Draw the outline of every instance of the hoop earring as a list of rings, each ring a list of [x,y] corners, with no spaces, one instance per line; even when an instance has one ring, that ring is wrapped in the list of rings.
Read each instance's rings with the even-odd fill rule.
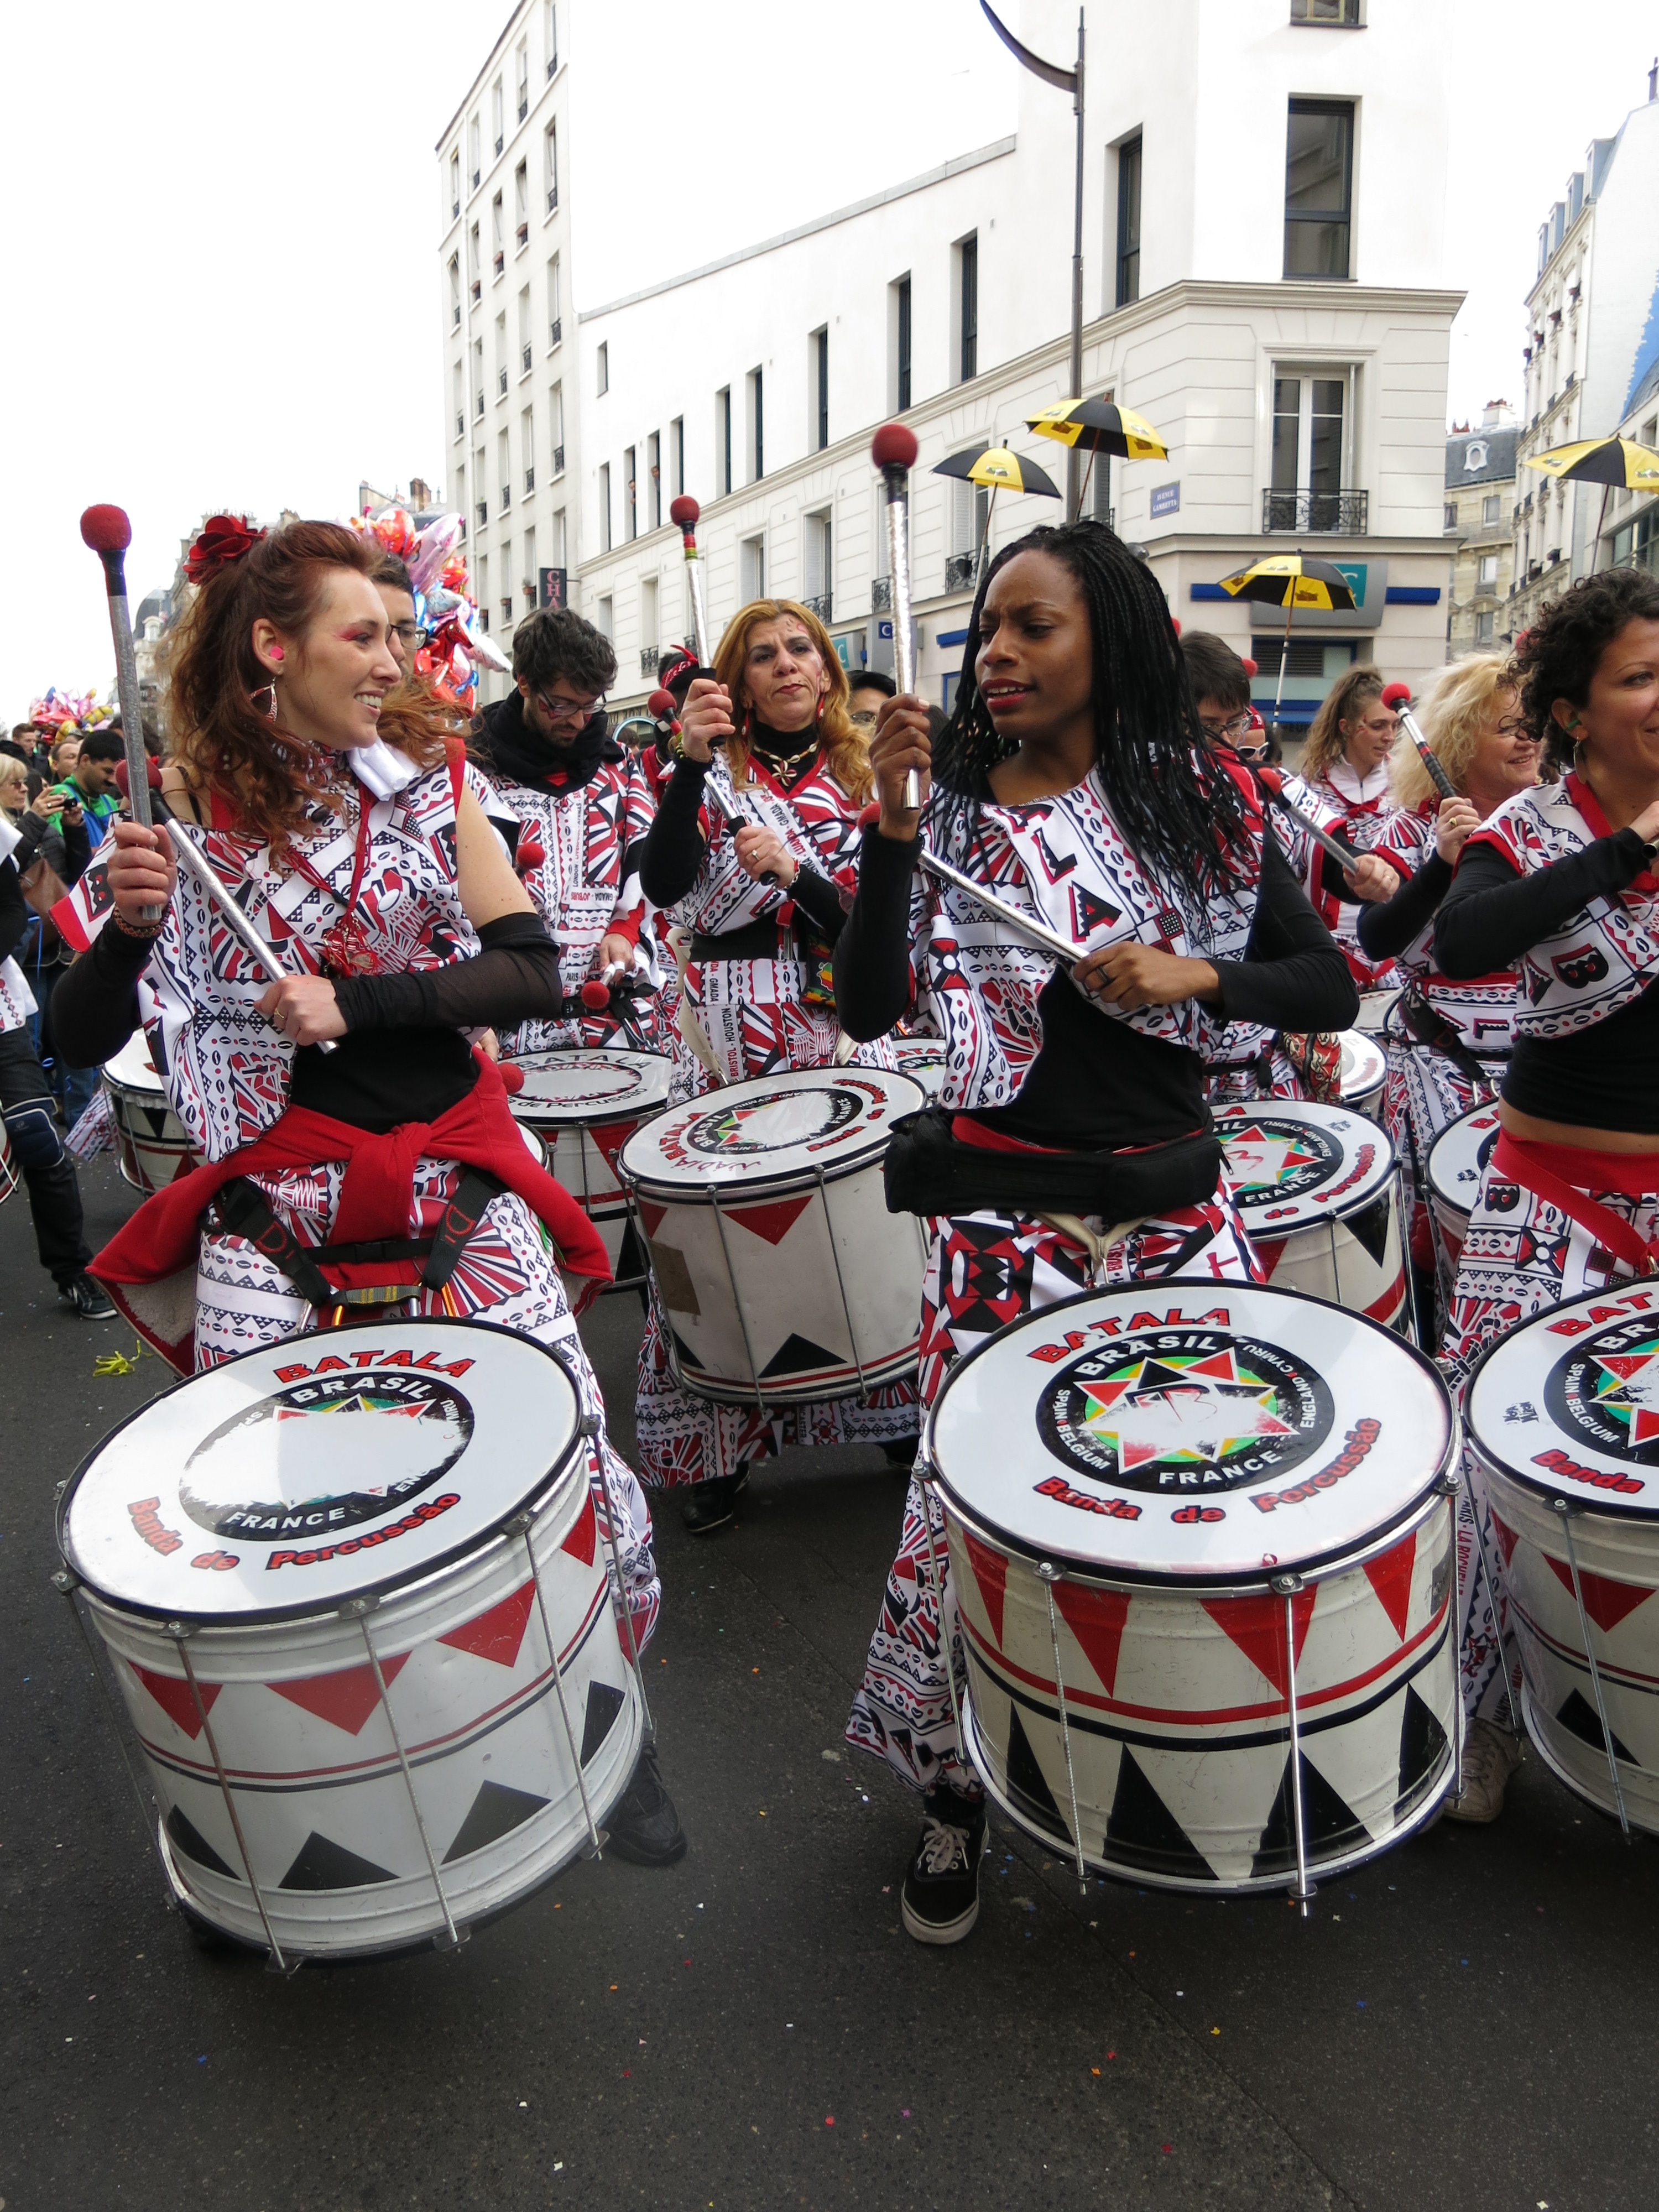
[[[274,725],[278,718],[278,705],[275,678],[250,696],[250,706],[253,707],[259,699],[268,694],[268,705],[263,709],[258,709],[268,721]]]
[[[821,725],[823,718],[826,696],[825,692],[820,691],[818,696],[815,711],[815,722]]]

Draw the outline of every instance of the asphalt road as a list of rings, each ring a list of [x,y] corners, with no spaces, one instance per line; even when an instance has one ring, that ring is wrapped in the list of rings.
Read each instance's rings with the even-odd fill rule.
[[[72,1322],[37,1267],[21,1194],[0,1211],[0,1352],[8,1411],[0,1483],[0,1593],[7,1687],[0,1710],[0,1958],[5,1995],[0,2084],[0,2211],[343,2212],[343,2208],[829,2208],[1364,2207],[1597,2212],[1652,2201],[1659,1858],[1573,1802],[1532,1757],[1493,1829],[1438,1828],[1322,1892],[1306,1922],[1279,1897],[1204,1901],[1098,1883],[1081,1899],[1068,1869],[999,1823],[976,1933],[957,1950],[923,1951],[901,1932],[896,1893],[917,1820],[905,1793],[842,1743],[842,1728],[898,1527],[904,1486],[873,1452],[801,1455],[757,1479],[737,1529],[696,1543],[668,1510],[659,1523],[666,1608],[650,1665],[664,1765],[692,1843],[671,1872],[585,1862],[456,1952],[275,1978],[240,1958],[200,1954],[170,1905],[64,1601],[52,1589],[52,1490],[101,1432],[167,1378],[148,1357],[129,1376],[94,1376],[99,1354],[134,1346],[121,1328]],[[586,1331],[623,1449],[629,1449],[637,1304],[608,1298]],[[128,1198],[106,1160],[84,1177],[94,1241],[124,1217]]]

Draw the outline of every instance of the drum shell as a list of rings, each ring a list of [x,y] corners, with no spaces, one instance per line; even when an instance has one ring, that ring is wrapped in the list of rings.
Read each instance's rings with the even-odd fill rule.
[[[191,1172],[198,1164],[187,1131],[172,1111],[161,1083],[136,1085],[106,1067],[102,1074],[116,1127],[118,1171],[125,1182],[147,1196],[167,1187],[180,1175]]]
[[[1011,1816],[1054,1849],[1074,1849],[1070,1807],[1074,1779],[1084,1859],[1098,1870],[1150,1886],[1211,1892],[1280,1887],[1297,1869],[1289,1758],[1285,1601],[1263,1581],[1187,1587],[1173,1580],[1117,1583],[1068,1568],[1049,1593],[1032,1559],[975,1524],[945,1496],[947,1539],[967,1660],[966,1748],[988,1789]],[[1300,1642],[1295,1668],[1310,1874],[1330,1874],[1375,1855],[1426,1821],[1451,1779],[1459,1717],[1452,1498],[1437,1492],[1369,1548],[1310,1574],[1291,1603]],[[1073,1769],[1069,1779],[1054,1656],[1057,1634]]]
[[[544,1108],[521,1096],[513,1102],[513,1112],[521,1128],[534,1130],[544,1147],[548,1169],[588,1215],[603,1242],[614,1272],[620,1263],[632,1207],[629,1194],[616,1170],[617,1157],[629,1136],[665,1109],[660,1097],[612,1113],[598,1107],[586,1113],[574,1108]],[[524,1066],[556,1066],[560,1054],[534,1054]],[[586,1063],[605,1056],[596,1049],[576,1054]],[[622,1056],[634,1061],[648,1056],[630,1054]]]
[[[1497,1540],[1503,1554],[1509,1609],[1522,1656],[1527,1731],[1547,1763],[1569,1788],[1607,1814],[1618,1814],[1561,1516],[1548,1496],[1516,1481],[1493,1463],[1471,1431],[1471,1442],[1484,1471]],[[1571,1532],[1609,1728],[1620,1753],[1620,1779],[1631,1824],[1659,1834],[1659,1532],[1649,1516],[1618,1516],[1575,1510]]]
[[[343,1958],[392,1950],[443,1934],[446,1925],[363,1638],[367,1624],[453,1917],[461,1925],[514,1905],[588,1846],[586,1823],[522,1534],[499,1534],[463,1558],[394,1591],[363,1617],[332,1610],[292,1621],[199,1627],[187,1645],[213,1736],[203,1729],[176,1644],[159,1623],[87,1590],[88,1607],[107,1649],[162,1809],[162,1846],[176,1889],[193,1911],[227,1934],[262,1947],[266,1936],[213,1764],[217,1747],[273,1933],[287,1956]],[[640,1692],[623,1653],[588,1480],[584,1437],[532,1509],[529,1534],[593,1816],[600,1821],[628,1786],[643,1731]]]
[[[1374,1036],[1357,1029],[1340,1034],[1342,1057],[1340,1086],[1342,1104],[1371,1120],[1381,1119],[1387,1076],[1387,1060]]]
[[[1407,1286],[1401,1249],[1397,1192],[1393,1182],[1361,1214],[1386,1211],[1386,1225],[1380,1261],[1356,1232],[1352,1218],[1336,1213],[1280,1238],[1267,1235],[1256,1213],[1245,1217],[1251,1237],[1271,1285],[1343,1306],[1401,1331],[1408,1324]]]
[[[846,1397],[915,1374],[927,1247],[915,1218],[888,1212],[879,1155],[839,1175],[784,1176],[762,1186],[733,1186],[730,1196],[635,1178],[633,1186],[659,1297],[670,1324],[674,1371],[686,1389],[719,1402],[792,1404]],[[750,1367],[750,1345],[761,1374]]]

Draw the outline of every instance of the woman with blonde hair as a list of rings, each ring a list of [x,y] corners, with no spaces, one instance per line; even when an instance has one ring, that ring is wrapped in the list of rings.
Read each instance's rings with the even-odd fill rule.
[[[1510,1053],[1516,986],[1514,968],[1454,982],[1439,971],[1434,955],[1434,916],[1452,881],[1458,857],[1469,836],[1510,799],[1538,781],[1539,743],[1522,714],[1516,672],[1503,656],[1476,653],[1448,665],[1432,684],[1419,718],[1423,732],[1457,795],[1442,799],[1412,739],[1401,733],[1389,759],[1389,788],[1395,807],[1375,852],[1400,878],[1401,887],[1387,902],[1365,907],[1357,922],[1361,948],[1374,961],[1396,960],[1406,986],[1395,1015],[1384,1116],[1414,1185],[1411,1238],[1413,1263],[1424,1275],[1435,1275],[1435,1233],[1422,1179],[1429,1150],[1444,1127],[1495,1091]],[[1456,1255],[1445,1253],[1442,1289],[1449,1294]]]
[[[1383,835],[1391,812],[1387,761],[1397,729],[1397,715],[1383,702],[1384,677],[1376,666],[1363,663],[1350,669],[1328,692],[1312,724],[1301,764],[1301,775],[1334,818],[1328,825],[1358,854],[1370,853]],[[1367,958],[1358,940],[1357,923],[1364,902],[1328,855],[1324,860],[1314,903],[1340,945],[1362,991],[1388,987],[1393,980],[1386,963],[1380,967]]]
[[[839,1041],[830,961],[856,889],[860,812],[873,787],[865,739],[848,717],[848,681],[822,622],[793,600],[758,599],[738,610],[721,637],[711,673],[690,684],[673,744],[678,758],[639,855],[639,880],[646,898],[688,935],[672,1098],[675,1102],[763,1073],[830,1066]],[[704,1534],[729,1522],[754,1462],[793,1443],[869,1443],[890,1446],[908,1462],[918,1421],[909,1384],[778,1414],[695,1400],[674,1381],[665,1352],[667,1325],[653,1295],[641,1353],[636,1418],[640,1453],[647,1483],[693,1486],[684,1517],[692,1533]],[[892,1066],[885,1046],[863,1046],[854,1056],[866,1065]]]

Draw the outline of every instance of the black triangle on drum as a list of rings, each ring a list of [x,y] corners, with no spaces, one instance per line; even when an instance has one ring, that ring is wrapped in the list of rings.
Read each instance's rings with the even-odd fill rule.
[[[1606,1753],[1606,1739],[1598,1714],[1580,1692],[1575,1689],[1559,1710],[1555,1717],[1564,1728],[1605,1757]],[[1633,1765],[1638,1762],[1615,1734],[1613,1738],[1614,1756],[1620,1760]]]
[[[200,1833],[176,1804],[169,1813],[165,1822],[166,1832],[176,1848],[190,1859],[207,1870],[233,1879],[238,1879],[234,1871]]]
[[[445,1865],[478,1850],[522,1825],[550,1802],[547,1798],[487,1780],[481,1786],[461,1826],[444,1858]]]
[[[362,1857],[313,1830],[278,1886],[288,1891],[324,1891],[372,1885],[397,1879],[391,1872]]]
[[[1372,1204],[1342,1217],[1342,1225],[1351,1232],[1376,1265],[1381,1267],[1384,1261],[1390,1224],[1391,1199],[1386,1195]]]
[[[1127,1743],[1122,1748],[1112,1808],[1105,1830],[1109,1856],[1133,1867],[1185,1880],[1211,1881],[1216,1879],[1214,1869],[1196,1849],[1156,1791]]]
[[[623,1692],[598,1680],[589,1684],[580,1765],[585,1769],[609,1735],[625,1701]]]
[[[1398,1792],[1395,1814],[1397,1820],[1417,1805],[1443,1764],[1449,1739],[1440,1721],[1409,1682],[1405,1688],[1400,1747]]]
[[[636,1276],[644,1276],[647,1272],[647,1259],[636,1234],[633,1218],[630,1215],[625,1221],[614,1273],[617,1281],[621,1282]]]
[[[1007,1785],[1018,1811],[1062,1841],[1071,1842],[1070,1832],[1038,1764],[1022,1723],[1018,1705],[1011,1705],[1006,1763]]]
[[[780,1377],[806,1371],[840,1368],[846,1364],[844,1358],[830,1352],[798,1334],[792,1334],[760,1371],[763,1377]]]
[[[1306,1850],[1310,1861],[1321,1850],[1335,1853],[1370,1841],[1370,1832],[1304,1754],[1301,1765]],[[1252,1864],[1252,1877],[1293,1872],[1296,1866],[1294,1803],[1288,1754],[1279,1787]]]

